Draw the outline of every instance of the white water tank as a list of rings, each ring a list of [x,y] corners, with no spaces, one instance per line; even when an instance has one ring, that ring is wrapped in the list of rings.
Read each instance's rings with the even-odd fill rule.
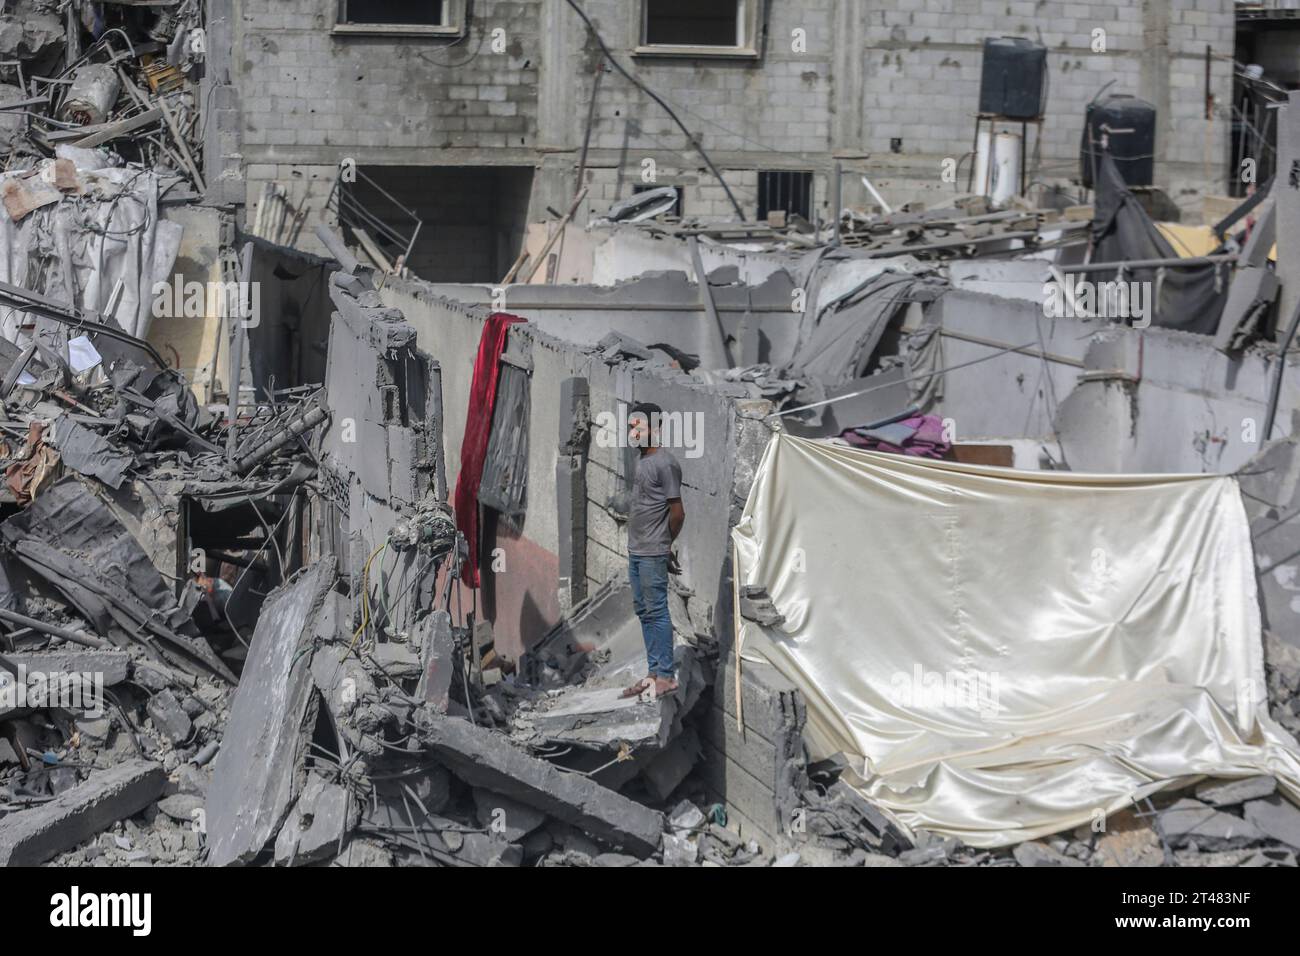
[[[1017,132],[992,132],[983,128],[978,133],[974,172],[973,191],[989,198],[994,205],[1004,204],[1018,193],[1020,184],[1021,138]],[[990,151],[993,157],[990,163]]]

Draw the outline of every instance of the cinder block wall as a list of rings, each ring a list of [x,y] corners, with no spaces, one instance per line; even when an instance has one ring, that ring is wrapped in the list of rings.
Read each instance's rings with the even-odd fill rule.
[[[792,843],[790,829],[808,782],[802,732],[807,719],[803,694],[769,665],[743,662],[740,671],[740,723],[737,719],[736,672],[734,656],[728,658],[726,666],[720,668],[699,722],[702,747],[701,774],[710,800],[725,805],[729,827],[746,839],[755,839],[768,850],[779,850]]]
[[[984,37],[1011,34],[1041,39],[1049,50],[1050,92],[1036,179],[1060,182],[1076,175],[1085,104],[1112,78],[1111,91],[1141,95],[1159,108],[1156,179],[1188,212],[1199,212],[1198,194],[1226,190],[1235,21],[1232,0],[1146,0],[1142,4],[1076,0],[903,0],[884,6],[839,0],[769,0],[764,4],[765,42],[757,59],[635,56],[642,0],[583,0],[584,7],[620,60],[667,100],[717,163],[749,217],[756,212],[757,170],[807,170],[814,173],[814,214],[828,215],[834,157],[845,157],[844,202],[855,205],[870,201],[857,173],[865,169],[891,201],[947,202],[955,186],[940,179],[943,160],[960,158],[972,148]],[[532,219],[544,218],[546,208],[567,209],[579,186],[576,174],[599,51],[574,12],[561,0],[474,0],[469,34],[458,43],[418,36],[343,36],[332,34],[334,0],[238,0],[232,74],[242,102],[242,142],[250,203],[269,179],[289,186],[309,212],[303,247],[316,251],[311,231],[324,216],[320,179],[330,180],[344,157],[365,165],[530,165],[540,172],[529,203]],[[654,184],[683,186],[686,214],[733,219],[731,205],[701,159],[660,107],[616,73],[607,73],[599,87],[585,179],[591,191],[576,217],[583,223],[642,185],[647,161],[654,163]],[[1212,49],[1209,86],[1216,103],[1212,119],[1204,118],[1206,46]],[[494,29],[505,30],[502,53],[491,48]],[[1093,52],[1097,30],[1103,31],[1106,52]],[[795,50],[796,30],[807,47]]]
[[[560,431],[561,385],[566,378],[581,377],[589,382],[592,428],[587,467],[585,553],[588,590],[626,573],[626,527],[613,515],[609,500],[620,489],[627,451],[598,433],[601,413],[617,414],[619,402],[652,401],[669,410],[690,414],[699,437],[700,457],[690,457],[685,449],[674,450],[683,467],[683,499],[688,518],[679,546],[684,583],[694,590],[686,605],[697,631],[725,638],[730,632],[730,527],[737,517],[764,446],[766,403],[737,400],[673,371],[609,366],[589,351],[525,325],[511,330],[534,364],[530,384],[529,460],[526,513],[518,532],[501,527],[487,550],[500,547],[505,572],[491,575],[484,591],[494,600],[494,631],[500,650],[515,657],[561,617],[558,558],[564,536],[558,522],[556,468]],[[444,442],[450,488],[457,479],[474,359],[488,309],[437,297],[426,283],[390,281],[383,293],[386,303],[402,310],[419,335],[419,347],[441,362],[446,425]]]

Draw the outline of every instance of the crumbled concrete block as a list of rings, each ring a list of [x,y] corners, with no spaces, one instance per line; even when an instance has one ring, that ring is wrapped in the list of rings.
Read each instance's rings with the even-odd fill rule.
[[[167,779],[160,764],[135,759],[95,773],[84,782],[59,795],[50,802],[6,816],[0,829],[0,866],[36,866],[88,840],[116,822],[139,812],[160,796]]]
[[[330,782],[319,776],[313,775],[308,780],[299,799],[280,830],[275,843],[276,863],[287,866],[290,862],[302,864],[324,859],[336,853],[344,837],[356,824],[361,809],[346,788]]]
[[[637,865],[639,861],[636,857],[615,853],[601,853],[596,856],[594,860],[594,865],[602,867],[628,867]]]
[[[164,690],[150,698],[146,709],[156,728],[175,743],[182,743],[188,739],[192,731],[192,722],[170,690]]]
[[[473,865],[487,867],[518,867],[523,861],[523,849],[519,844],[509,843],[486,834],[468,832],[461,834],[461,844],[455,852],[457,856]]]
[[[1094,863],[1108,867],[1158,867],[1165,864],[1165,853],[1159,837],[1147,819],[1139,817],[1129,809],[1111,815],[1105,819],[1105,831],[1098,837],[1094,853]],[[1085,839],[1091,832],[1088,827],[1080,827]]]
[[[203,807],[203,798],[193,794],[185,794],[177,793],[159,800],[158,807],[159,811],[168,817],[182,823],[189,824],[195,822],[195,812]]]
[[[693,727],[689,727],[653,758],[642,772],[647,791],[658,801],[665,801],[687,776],[701,757],[701,744],[697,733]]]
[[[404,643],[387,642],[376,645],[372,652],[373,658],[383,672],[392,678],[399,679],[418,676],[421,672],[421,663],[419,655]]]
[[[475,787],[473,794],[477,821],[491,834],[511,843],[516,843],[540,827],[546,820],[545,814],[518,801]]]
[[[458,719],[443,717],[427,710],[419,712],[418,723],[420,737],[454,773],[470,784],[509,796],[609,843],[644,855],[657,850],[663,826],[659,813],[603,787],[584,776],[568,773],[515,747],[507,737]]]
[[[345,845],[343,850],[331,862],[330,866],[341,867],[393,867],[393,855],[384,844],[378,841],[364,838],[352,837]]]
[[[1069,857],[1047,845],[1037,842],[1025,842],[1016,846],[1013,851],[1013,856],[1022,867],[1079,867],[1085,865],[1082,861]]]
[[[694,865],[698,859],[699,851],[698,841],[686,834],[668,833],[663,836],[663,861],[665,866],[687,866]]]

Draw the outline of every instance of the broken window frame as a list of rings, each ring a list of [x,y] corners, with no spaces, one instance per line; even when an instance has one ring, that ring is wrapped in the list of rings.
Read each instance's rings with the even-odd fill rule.
[[[516,531],[521,530],[527,509],[528,439],[531,415],[531,388],[532,362],[529,346],[511,336],[502,357],[490,432],[478,494],[480,503],[496,511],[506,526]]]
[[[734,0],[737,8],[737,43],[733,46],[653,43],[649,42],[650,9],[655,0],[642,0],[633,51],[634,56],[753,59],[759,57],[759,43],[760,13],[767,0]]]
[[[347,19],[347,7],[349,2],[364,2],[364,0],[337,0],[335,7],[335,21],[330,33],[337,35],[413,35],[423,37],[446,37],[457,38],[464,35],[466,22],[466,0],[443,0],[442,18],[443,23],[439,25],[428,24],[396,23],[391,24],[351,22]]]

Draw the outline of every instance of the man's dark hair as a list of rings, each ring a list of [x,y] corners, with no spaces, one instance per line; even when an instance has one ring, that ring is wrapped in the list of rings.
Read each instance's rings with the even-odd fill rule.
[[[658,417],[662,416],[663,412],[662,408],[658,405],[654,403],[644,402],[638,402],[632,405],[628,413],[629,420],[634,415],[639,414],[643,414],[652,422]]]

